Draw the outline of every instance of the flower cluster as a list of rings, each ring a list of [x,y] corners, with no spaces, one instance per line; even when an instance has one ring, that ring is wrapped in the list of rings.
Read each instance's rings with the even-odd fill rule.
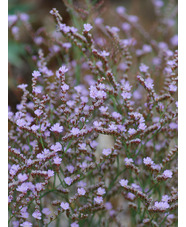
[[[18,86],[22,93],[22,97],[15,113],[9,108],[9,200],[9,222],[11,226],[48,226],[52,223],[57,226],[123,226],[123,214],[131,214],[125,217],[130,226],[176,226],[177,218],[177,126],[178,117],[177,102],[178,58],[176,37],[171,22],[171,18],[166,18],[161,0],[152,0],[154,10],[160,19],[154,34],[149,34],[142,26],[138,17],[127,13],[127,9],[121,6],[116,9],[116,26],[109,26],[105,24],[103,18],[97,18],[93,6],[91,18],[85,9],[79,10],[70,4],[70,10],[76,11],[73,16],[79,21],[86,20],[75,27],[66,25],[58,12],[54,7],[50,12],[56,23],[55,31],[47,37],[38,36],[38,31],[32,34],[34,45],[39,46],[38,55],[33,56],[36,64],[32,76],[31,90],[27,84],[22,84]],[[9,26],[17,41],[19,37],[19,19],[25,24],[25,29],[31,29],[32,25],[25,14],[9,16]],[[163,29],[168,40],[166,43],[156,34]],[[77,17],[80,12],[81,20]]]

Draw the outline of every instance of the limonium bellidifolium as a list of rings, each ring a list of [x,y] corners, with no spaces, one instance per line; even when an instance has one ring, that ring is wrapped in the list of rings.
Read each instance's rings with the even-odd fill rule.
[[[22,93],[22,97],[15,113],[9,106],[9,185],[9,226],[60,226],[64,227],[109,226],[177,226],[177,202],[178,198],[177,185],[177,145],[178,113],[177,91],[178,71],[177,35],[174,27],[176,22],[176,3],[170,4],[160,0],[151,0],[154,12],[158,18],[157,23],[152,25],[152,30],[146,30],[141,23],[140,17],[130,14],[128,9],[122,6],[116,7],[112,21],[107,21],[100,13],[99,18],[94,4],[84,5],[85,9],[78,9],[69,1],[65,0],[72,20],[70,24],[66,24],[57,9],[53,8],[49,13],[55,24],[52,30],[45,34],[34,31],[29,15],[23,13],[9,16],[9,29],[16,40],[21,42],[22,31],[31,31],[32,44],[37,47],[37,53],[33,57],[34,68],[30,84],[21,84],[17,87]]]

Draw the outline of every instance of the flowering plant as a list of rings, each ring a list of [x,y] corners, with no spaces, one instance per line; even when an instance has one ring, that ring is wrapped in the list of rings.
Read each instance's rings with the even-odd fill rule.
[[[22,84],[17,87],[22,90],[23,95],[20,103],[17,107],[17,112],[9,111],[9,226],[50,226],[51,222],[58,226],[123,226],[123,222],[128,226],[168,226],[177,224],[177,116],[177,51],[176,34],[166,42],[153,39],[142,27],[137,16],[127,14],[126,9],[120,6],[116,10],[117,16],[120,23],[118,27],[105,25],[102,18],[88,16],[87,11],[80,10],[80,14],[90,21],[79,23],[77,27],[66,25],[56,9],[52,9],[50,13],[55,19],[57,27],[55,33],[48,37],[41,37],[39,42],[36,35],[33,39],[34,43],[39,46],[38,56],[34,56],[37,65],[32,74],[32,83],[31,90],[27,84]],[[15,15],[9,18],[9,26],[17,37],[19,29],[14,29],[18,20],[22,20],[26,28],[30,29],[29,17],[24,16],[24,20]],[[156,14],[164,13],[159,4],[164,2],[160,1],[153,1]],[[167,18],[163,18],[158,24],[156,29],[167,26]],[[72,12],[78,11],[68,3]],[[51,67],[51,61],[59,61]],[[140,34],[139,41],[135,37]],[[169,25],[170,32],[173,25]]]

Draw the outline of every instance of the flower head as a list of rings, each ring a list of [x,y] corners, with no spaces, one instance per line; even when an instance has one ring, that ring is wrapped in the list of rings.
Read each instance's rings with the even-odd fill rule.
[[[101,204],[103,202],[103,198],[100,196],[98,196],[94,198],[95,203],[97,204]]]
[[[92,29],[92,25],[87,23],[88,24],[84,24],[84,31],[88,32]]]
[[[79,195],[85,195],[86,192],[84,188],[78,188],[78,190],[77,190]]]
[[[62,202],[60,205],[62,209],[67,210],[70,208],[69,205],[69,203],[65,202],[67,203]]]
[[[36,78],[42,75],[41,74],[39,71],[33,71],[32,75],[35,79]]]
[[[171,173],[173,172],[169,170],[165,170],[163,173],[163,177],[167,179],[168,178],[172,178],[173,173]]]
[[[143,159],[143,163],[146,165],[149,165],[150,166],[154,164],[154,163],[150,157],[147,157]]]
[[[148,71],[149,67],[142,63],[141,64],[139,68],[140,71],[146,73]]]
[[[53,125],[50,130],[54,132],[56,132],[61,133],[63,130],[63,126],[59,126],[61,125],[58,123],[57,123]]]
[[[107,149],[103,149],[102,154],[106,156],[110,155],[112,152],[113,151],[109,148]]]
[[[74,126],[71,131],[72,135],[76,136],[77,135],[81,132],[80,131],[78,128],[74,128]]]
[[[43,215],[38,211],[40,210],[36,210],[32,215],[33,217],[39,220],[41,219],[41,215]]]
[[[23,227],[28,227],[32,226],[32,223],[31,223],[27,221],[25,222],[24,222],[21,224],[19,225]]]
[[[121,186],[127,186],[128,182],[129,181],[125,179],[121,179],[119,182]]]
[[[66,184],[70,186],[72,182],[72,178],[70,177],[66,177],[64,180]]]

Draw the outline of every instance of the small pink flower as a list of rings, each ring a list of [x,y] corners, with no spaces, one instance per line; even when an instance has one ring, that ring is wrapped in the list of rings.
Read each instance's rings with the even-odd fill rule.
[[[127,186],[128,182],[129,181],[125,179],[121,179],[119,182],[121,186]]]
[[[132,158],[125,158],[124,160],[126,165],[129,165],[133,163],[134,162]]]
[[[84,24],[84,31],[88,32],[92,29],[92,25],[88,24]]]
[[[112,152],[110,148],[106,149],[103,149],[102,154],[106,156],[110,155]]]
[[[57,123],[53,125],[50,130],[54,132],[56,132],[61,133],[63,130],[63,126],[59,126],[61,125],[58,123]]]
[[[78,128],[74,128],[74,126],[71,131],[72,135],[76,136],[77,135],[81,132],[80,131]]]
[[[41,74],[39,71],[33,71],[32,75],[35,79],[36,78],[42,75]]]
[[[46,215],[46,216],[50,215],[51,212],[49,208],[43,208],[42,211],[42,213]]]
[[[70,177],[66,177],[64,180],[66,184],[70,186],[72,182],[72,178]]]
[[[54,164],[59,165],[61,164],[62,159],[57,156],[53,159],[54,163]]]
[[[32,215],[33,217],[39,220],[41,219],[41,214],[37,209]]]
[[[163,173],[163,177],[167,179],[168,178],[172,178],[173,173],[171,173],[173,172],[169,170],[165,170]]]
[[[64,203],[63,201],[60,205],[62,209],[67,210],[70,208],[69,205],[69,203]]]
[[[100,196],[98,196],[94,198],[95,203],[97,204],[101,204],[103,202],[103,198]]]
[[[78,188],[78,190],[77,190],[79,195],[85,195],[86,192],[84,188]]]
[[[100,52],[100,54],[102,57],[106,57],[110,55],[110,53],[105,51],[106,50],[104,50]]]
[[[106,193],[105,189],[100,187],[97,189],[97,194],[100,195],[102,195]]]
[[[149,67],[142,63],[141,62],[140,68],[139,66],[140,71],[146,73],[148,71]]]
[[[154,164],[154,163],[150,157],[147,157],[143,159],[143,163],[146,165],[149,165],[150,166]]]

